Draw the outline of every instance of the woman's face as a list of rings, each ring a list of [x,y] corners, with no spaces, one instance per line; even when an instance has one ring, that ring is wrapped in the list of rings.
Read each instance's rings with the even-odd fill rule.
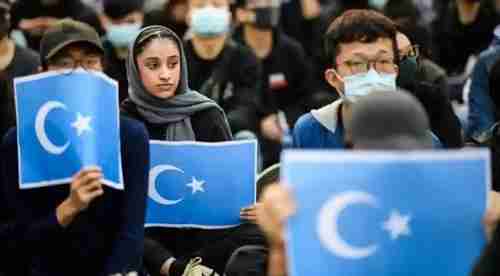
[[[180,53],[177,44],[170,39],[154,39],[146,45],[145,49],[136,58],[141,80],[146,90],[152,95],[162,99],[166,99],[174,96],[178,86],[180,78],[181,67],[180,62]]]

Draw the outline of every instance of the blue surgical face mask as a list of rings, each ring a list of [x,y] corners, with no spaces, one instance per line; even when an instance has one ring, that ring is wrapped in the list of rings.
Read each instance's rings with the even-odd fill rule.
[[[204,37],[208,37],[217,36],[228,32],[230,24],[230,11],[226,8],[216,8],[211,6],[207,6],[207,7],[195,9],[192,13],[191,18],[191,28],[194,34]]]
[[[369,0],[369,5],[375,8],[379,9],[383,9],[388,1],[389,0]]]
[[[135,38],[139,33],[141,28],[141,24],[137,23],[133,24],[121,24],[119,25],[111,24],[108,28],[106,35],[107,39],[112,43],[114,47],[119,48],[125,48],[129,46],[129,44],[133,42]]]
[[[353,102],[359,97],[365,96],[373,92],[380,91],[396,91],[396,74],[379,73],[372,68],[368,71],[369,72],[356,74],[351,76],[344,77],[344,97]]]

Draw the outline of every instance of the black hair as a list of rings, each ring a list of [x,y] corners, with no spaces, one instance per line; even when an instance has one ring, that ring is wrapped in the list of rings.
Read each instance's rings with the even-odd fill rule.
[[[397,31],[395,23],[390,19],[377,11],[369,10],[354,9],[347,11],[333,21],[329,26],[323,40],[323,48],[324,56],[328,65],[336,68],[336,61],[340,44],[347,43],[358,42],[369,43],[374,42],[381,38],[386,38],[392,40],[395,60],[395,64],[399,64],[396,35]]]

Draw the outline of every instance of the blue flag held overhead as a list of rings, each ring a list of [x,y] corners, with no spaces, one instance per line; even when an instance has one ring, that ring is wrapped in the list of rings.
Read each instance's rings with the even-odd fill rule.
[[[282,161],[282,174],[284,183],[290,187],[297,204],[297,213],[290,219],[287,229],[288,239],[287,250],[290,276],[316,275],[383,276],[409,275],[444,275],[465,276],[469,274],[485,243],[481,221],[485,211],[490,182],[489,153],[484,150],[436,152],[340,152],[336,151],[324,152],[285,152]]]
[[[150,162],[151,166],[149,178],[149,187],[146,220],[146,227],[188,227],[208,229],[227,228],[236,226],[240,224],[240,209],[251,205],[255,202],[256,192],[255,182],[256,172],[256,141],[251,141],[212,143],[151,141],[150,148],[151,155]]]
[[[18,149],[20,189],[34,188],[69,183],[73,175],[86,166],[99,166],[102,170],[105,184],[114,188],[123,189],[122,170],[120,152],[119,112],[117,83],[101,73],[89,72],[80,69],[66,72],[51,72],[15,79],[15,94],[16,100]]]

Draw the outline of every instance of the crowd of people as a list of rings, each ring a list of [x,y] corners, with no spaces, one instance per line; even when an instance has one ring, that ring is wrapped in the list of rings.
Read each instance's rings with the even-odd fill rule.
[[[466,147],[490,147],[492,152],[493,190],[484,225],[491,241],[471,272],[474,276],[497,275],[500,268],[496,261],[500,254],[500,229],[495,228],[500,216],[500,128],[500,97],[496,95],[500,85],[500,0],[168,0],[156,5],[140,0],[0,0],[0,135],[3,139],[0,154],[0,243],[5,252],[0,263],[0,275],[200,275],[286,275],[285,241],[283,237],[283,223],[294,211],[293,195],[279,184],[279,157],[284,148],[314,149],[379,150],[460,149]],[[82,168],[67,185],[22,191],[19,186],[14,79],[35,73],[80,68],[104,73],[119,83],[121,157],[125,190],[120,191],[102,186],[102,171],[97,167]],[[149,139],[169,141],[221,142],[236,139],[257,139],[259,147],[259,165],[263,172],[258,182],[258,203],[241,209],[241,226],[223,230],[144,228],[149,166]]]

